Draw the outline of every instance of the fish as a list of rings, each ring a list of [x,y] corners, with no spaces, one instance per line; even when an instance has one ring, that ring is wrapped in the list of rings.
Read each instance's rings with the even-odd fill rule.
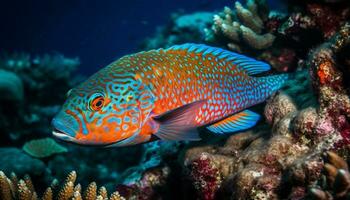
[[[172,141],[197,141],[201,139],[198,130],[202,126],[215,135],[227,135],[248,129],[256,125],[261,116],[248,108],[265,101],[268,97],[280,89],[289,78],[289,73],[262,76],[261,74],[270,70],[271,66],[265,62],[223,49],[200,44],[187,43],[181,45],[177,45],[164,49],[146,51],[124,56],[103,68],[67,93],[67,98],[61,109],[52,120],[53,135],[62,140],[83,145],[92,145],[110,147],[121,147],[147,143],[155,140]]]

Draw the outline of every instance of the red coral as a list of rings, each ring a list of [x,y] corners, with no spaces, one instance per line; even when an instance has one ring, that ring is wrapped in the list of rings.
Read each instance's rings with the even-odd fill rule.
[[[318,69],[317,74],[319,78],[319,80],[322,86],[323,85],[331,82],[331,79],[332,77],[329,70],[331,65],[333,65],[328,61],[326,61],[320,64]]]
[[[199,190],[201,197],[206,200],[210,200],[214,199],[215,195],[220,183],[219,175],[219,171],[215,168],[211,162],[210,158],[206,155],[202,154],[199,158],[193,161],[191,165],[191,175],[194,181],[194,184],[197,190]]]

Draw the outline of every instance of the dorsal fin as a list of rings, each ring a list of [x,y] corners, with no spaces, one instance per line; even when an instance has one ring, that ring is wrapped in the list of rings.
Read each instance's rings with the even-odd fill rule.
[[[204,55],[211,54],[215,56],[219,59],[223,59],[226,61],[231,62],[236,65],[247,71],[248,74],[251,75],[257,74],[270,70],[270,65],[264,62],[253,59],[230,51],[215,47],[213,47],[201,44],[185,43],[187,44],[177,45],[173,46],[167,49],[164,50],[167,51],[183,51],[192,52]]]

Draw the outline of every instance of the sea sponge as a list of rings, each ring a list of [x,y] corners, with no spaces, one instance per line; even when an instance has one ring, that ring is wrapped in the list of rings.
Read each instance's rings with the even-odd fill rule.
[[[23,85],[22,81],[15,73],[5,70],[1,70],[0,68],[0,94],[1,92],[0,100],[12,100],[19,101],[19,102],[24,100],[24,96]]]
[[[25,152],[34,157],[39,158],[43,158],[48,157],[52,155],[60,153],[64,153],[68,151],[64,146],[60,145],[57,143],[51,138],[42,138],[44,139],[40,139],[32,140],[24,144],[23,149]]]

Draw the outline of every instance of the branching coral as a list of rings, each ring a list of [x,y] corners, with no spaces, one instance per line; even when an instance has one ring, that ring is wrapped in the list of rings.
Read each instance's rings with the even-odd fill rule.
[[[39,158],[43,158],[48,157],[55,154],[67,152],[68,151],[67,148],[64,147],[55,142],[56,141],[51,138],[43,138],[45,139],[40,139],[32,140],[24,144],[23,149],[25,152],[34,157]]]
[[[248,0],[246,6],[247,8],[243,7],[238,1],[235,4],[235,11],[231,10],[229,7],[225,7],[223,13],[214,16],[214,23],[212,29],[213,33],[208,29],[206,30],[208,35],[207,40],[212,40],[214,36],[211,34],[217,35],[222,34],[230,40],[228,47],[233,50],[241,51],[241,46],[238,45],[246,44],[253,49],[265,49],[271,46],[275,40],[275,36],[267,31],[264,27],[264,22],[267,18],[268,12],[266,8],[266,2],[257,0]]]
[[[47,188],[40,199],[45,200],[51,200],[55,199],[60,200],[119,200],[124,200],[126,199],[118,194],[120,193],[116,192],[112,193],[109,198],[106,188],[102,186],[103,187],[98,188],[95,182],[89,184],[85,191],[82,188],[80,184],[76,184],[77,173],[73,171],[69,173],[66,179],[60,188],[56,179],[52,182],[51,186]],[[10,177],[8,177],[0,170],[0,194],[1,200],[35,200],[39,199],[33,183],[29,176],[25,176],[24,178],[19,180],[15,174],[11,173]]]

